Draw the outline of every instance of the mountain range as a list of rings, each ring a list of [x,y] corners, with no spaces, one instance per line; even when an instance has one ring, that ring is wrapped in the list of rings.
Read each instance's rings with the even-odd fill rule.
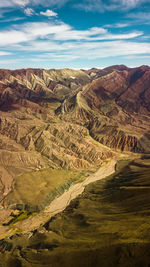
[[[123,65],[116,65],[101,69],[94,68],[87,70],[57,69],[26,69],[14,70],[0,69],[0,240],[0,258],[5,267],[29,266],[35,262],[35,266],[43,266],[45,257],[38,261],[37,255],[40,248],[46,257],[51,257],[48,252],[60,246],[61,252],[64,242],[70,251],[71,242],[82,244],[84,249],[78,252],[76,257],[76,249],[71,252],[76,259],[73,266],[78,266],[80,255],[84,255],[85,248],[94,244],[93,251],[95,259],[101,255],[97,254],[105,231],[109,242],[112,229],[107,230],[108,216],[112,216],[111,208],[117,214],[112,221],[116,221],[115,230],[119,227],[120,217],[125,230],[127,226],[122,215],[127,208],[131,211],[140,206],[141,216],[146,216],[144,220],[149,220],[147,206],[148,194],[141,190],[149,190],[149,180],[150,128],[150,67],[145,65],[135,68],[129,68]],[[83,182],[85,178],[95,174],[98,169],[113,159],[120,159],[121,172],[116,165],[116,174],[105,181],[87,187],[83,195],[70,204],[65,212],[49,220],[43,211],[55,200],[71,188]],[[115,236],[111,240],[119,254],[114,254],[114,247],[103,249],[101,253],[107,254],[109,249],[115,256],[112,266],[116,266],[114,262],[125,256],[117,242],[122,242],[122,237]],[[100,237],[96,244],[96,234],[94,239],[88,235],[83,226],[99,233]],[[83,240],[73,241],[72,229],[79,229],[78,236],[82,235],[87,241]],[[102,232],[98,226],[98,219],[105,221],[106,229],[101,224]],[[71,260],[62,256],[63,263],[73,264]],[[91,249],[87,257],[92,267],[93,258],[90,257]],[[131,248],[127,241],[124,249],[131,252]],[[141,157],[127,166],[128,160]],[[132,216],[127,216],[126,220],[133,224]],[[54,265],[57,266],[55,256],[61,256],[54,253]],[[137,230],[136,236],[137,240],[141,234]],[[28,263],[27,265],[20,265],[26,259]],[[87,210],[85,203],[89,203],[89,210]],[[122,157],[127,158],[127,162],[122,161]],[[142,188],[137,194],[137,186]],[[97,213],[99,205],[103,208]],[[30,233],[23,234],[22,229]],[[34,231],[30,229],[32,222]],[[123,203],[118,209],[118,203]],[[14,256],[10,257],[13,249]],[[149,230],[145,227],[145,234]],[[94,261],[96,267],[99,262]],[[134,254],[138,253],[137,247]],[[39,238],[43,238],[41,244]],[[97,223],[94,227],[92,222]],[[66,225],[65,230],[62,225]],[[42,228],[38,228],[40,224]]]
[[[17,188],[16,182],[29,172],[33,174],[46,169],[63,169],[68,171],[85,171],[89,172],[94,171],[98,168],[103,161],[114,156],[116,152],[125,151],[129,151],[139,153],[150,153],[150,66],[143,66],[136,68],[129,68],[123,65],[117,65],[102,69],[79,70],[63,69],[58,70],[30,69],[13,70],[0,69],[0,149],[0,194],[2,207],[9,207],[18,204],[27,204],[32,205],[33,201],[28,199],[20,187],[15,194],[13,188]]]

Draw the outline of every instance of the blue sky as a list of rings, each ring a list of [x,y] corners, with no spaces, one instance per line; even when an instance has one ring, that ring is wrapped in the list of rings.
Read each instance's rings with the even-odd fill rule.
[[[55,0],[0,0],[0,68],[7,68],[12,69],[33,67],[34,68],[63,68],[65,67],[78,69],[82,68],[86,69],[94,67],[101,68],[111,65],[118,64],[124,64],[131,67],[137,66],[145,64],[150,66],[150,0]]]

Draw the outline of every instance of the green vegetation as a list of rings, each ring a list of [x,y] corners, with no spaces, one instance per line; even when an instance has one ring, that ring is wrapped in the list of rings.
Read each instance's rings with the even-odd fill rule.
[[[31,237],[24,235],[15,236],[10,240],[1,243],[1,247],[5,250],[5,254],[0,255],[0,260],[4,267],[9,267],[10,262],[14,266],[24,266],[29,267],[32,265],[38,267],[46,266],[65,267],[71,266],[74,267],[101,267],[145,267],[149,266],[150,258],[149,250],[150,248],[150,192],[150,159],[139,159],[132,161],[119,161],[118,165],[118,169],[115,174],[104,179],[88,185],[84,193],[80,196],[71,202],[64,212],[53,217],[42,227],[33,233]]]
[[[29,216],[34,215],[34,213],[25,211],[23,211],[19,212],[19,213],[15,215],[14,213],[11,214],[12,218],[9,222],[3,224],[3,226],[6,226],[13,225],[19,222],[28,218]]]

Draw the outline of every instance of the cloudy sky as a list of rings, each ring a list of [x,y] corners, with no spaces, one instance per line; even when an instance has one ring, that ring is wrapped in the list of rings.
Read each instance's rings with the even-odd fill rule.
[[[7,68],[11,69],[32,67],[37,68],[62,68],[66,67],[73,68],[88,68],[95,67],[102,68],[110,65],[119,64],[124,64],[132,67],[150,63],[150,0],[57,0],[0,0],[0,68]]]

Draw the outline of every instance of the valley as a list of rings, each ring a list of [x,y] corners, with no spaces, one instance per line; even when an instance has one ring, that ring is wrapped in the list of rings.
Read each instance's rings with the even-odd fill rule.
[[[99,266],[99,262],[104,266],[128,266],[130,261],[130,266],[141,266],[137,264],[145,264],[145,267],[149,262],[149,244],[150,240],[149,231],[149,198],[150,158],[146,158],[131,160],[119,160],[117,164],[117,168],[115,173],[106,178],[90,184],[86,188],[84,193],[71,202],[67,208],[61,213],[56,215],[32,232],[14,234],[12,237],[1,240],[1,252],[0,259],[3,266],[46,266],[52,265],[53,266],[69,266],[86,266],[90,265]]]
[[[99,266],[100,261],[105,266],[123,266],[124,257],[131,257],[131,263],[135,264],[141,248],[146,253],[149,245],[148,224],[149,214],[148,196],[149,192],[150,164],[149,160],[150,150],[150,67],[146,66],[135,68],[129,68],[123,65],[116,65],[103,69],[78,70],[64,69],[58,70],[30,69],[12,70],[0,69],[0,240],[0,261],[3,267],[49,266],[49,262],[54,266],[89,266],[81,260],[87,255],[87,260],[91,266]],[[112,262],[103,262],[112,252]],[[146,254],[145,261],[145,267],[150,256]]]

